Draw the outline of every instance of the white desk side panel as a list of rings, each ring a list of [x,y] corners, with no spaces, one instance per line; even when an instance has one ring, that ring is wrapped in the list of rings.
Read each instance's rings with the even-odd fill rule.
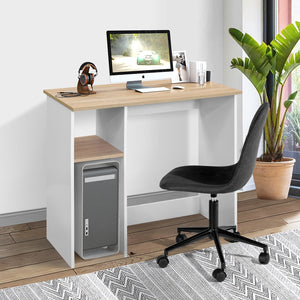
[[[237,160],[237,119],[236,96],[229,96],[227,97],[199,100],[199,134],[200,138],[199,145],[199,161],[200,165],[224,166],[234,164]],[[219,225],[237,225],[237,192],[233,193],[225,194],[219,194],[217,198],[219,201]],[[201,213],[208,218],[208,207],[210,195],[201,194]]]
[[[68,264],[71,268],[75,268],[74,255],[74,112],[68,109],[54,100],[48,97],[47,104],[47,125],[48,129],[47,136],[48,141],[47,148],[47,172],[48,176],[47,181],[47,237],[49,241]]]

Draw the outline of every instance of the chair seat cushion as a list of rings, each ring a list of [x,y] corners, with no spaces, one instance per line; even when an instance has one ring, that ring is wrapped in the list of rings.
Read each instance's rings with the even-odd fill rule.
[[[168,190],[183,191],[201,193],[205,193],[214,194],[231,192],[233,191],[231,185],[227,183],[229,183],[234,173],[235,165],[216,167],[212,166],[184,166],[176,168],[171,171],[163,177],[160,183],[160,187]]]

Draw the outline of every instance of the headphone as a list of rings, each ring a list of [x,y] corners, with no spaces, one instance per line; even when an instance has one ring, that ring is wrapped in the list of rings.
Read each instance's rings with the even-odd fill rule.
[[[82,86],[85,86],[89,84],[92,86],[94,82],[94,78],[97,76],[98,72],[98,71],[96,67],[93,63],[89,62],[84,62],[80,67],[78,71],[78,77],[79,81]],[[86,67],[90,67],[94,69],[96,71],[95,75],[94,73],[81,73],[80,75],[80,72],[84,70]]]

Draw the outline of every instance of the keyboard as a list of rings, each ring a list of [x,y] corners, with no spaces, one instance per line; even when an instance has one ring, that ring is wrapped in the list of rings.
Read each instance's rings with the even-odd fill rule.
[[[167,91],[171,90],[165,87],[158,87],[150,88],[146,87],[148,88],[136,89],[134,90],[141,93],[157,92],[166,91]]]

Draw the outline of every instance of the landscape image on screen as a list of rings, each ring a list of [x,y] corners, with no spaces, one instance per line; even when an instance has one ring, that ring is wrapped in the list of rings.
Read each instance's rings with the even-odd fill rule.
[[[125,72],[147,71],[150,70],[162,70],[171,69],[169,51],[168,33],[124,33],[122,34],[110,34],[112,69],[114,73]]]

